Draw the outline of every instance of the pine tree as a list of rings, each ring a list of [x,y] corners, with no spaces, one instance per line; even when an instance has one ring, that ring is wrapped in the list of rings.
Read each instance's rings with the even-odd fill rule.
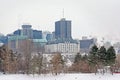
[[[96,45],[94,45],[91,49],[89,56],[89,57],[88,61],[93,64],[94,64],[98,63],[95,61],[97,61],[97,57],[98,49]]]
[[[108,65],[111,65],[115,63],[116,55],[115,51],[112,45],[109,49],[108,47],[106,58],[106,61]]]
[[[104,65],[106,64],[106,57],[107,53],[106,52],[106,48],[104,46],[100,46],[102,47],[98,50],[98,61]]]
[[[74,63],[73,63],[71,68],[72,68],[73,71],[78,72],[89,72],[89,68],[88,59],[87,55],[85,55],[81,56],[80,53],[77,53],[75,57]]]
[[[82,60],[84,61],[88,60],[88,56],[85,54],[86,55],[82,56]]]
[[[75,57],[74,63],[78,63],[81,59],[81,57],[80,53],[77,53],[77,55]]]
[[[95,72],[95,75],[97,71],[97,67],[98,59],[97,57],[98,53],[98,48],[95,44],[91,49],[90,54],[87,56],[89,56],[88,60],[90,69],[91,72]]]

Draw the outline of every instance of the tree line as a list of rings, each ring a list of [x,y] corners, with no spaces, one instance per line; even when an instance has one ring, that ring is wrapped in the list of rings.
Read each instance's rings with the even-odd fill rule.
[[[103,46],[102,45],[99,49],[95,44],[91,49],[89,53],[90,54],[84,55],[83,56],[79,53],[77,53],[76,57],[75,55],[75,60],[73,64],[71,69],[72,69],[77,72],[92,72],[97,73],[99,69],[100,70],[102,71],[100,72],[104,74],[106,71],[106,69],[110,69],[108,70],[113,73],[115,69],[116,63],[116,54],[113,46],[111,46],[106,50],[107,49]]]
[[[23,54],[19,53],[13,53],[13,51],[8,48],[8,47],[4,45],[5,46],[0,47],[0,71],[4,73],[9,73],[7,74],[15,73],[20,74],[18,73],[27,74],[43,74],[52,73],[53,75],[57,75],[61,73],[75,73],[79,72],[86,73],[96,73],[100,71],[101,73],[105,73],[106,71],[106,66],[112,74],[115,70],[119,70],[120,68],[120,64],[118,60],[116,62],[116,54],[113,46],[109,47],[106,51],[106,48],[103,46],[99,47],[99,48],[95,45],[92,47],[89,53],[89,54],[82,55],[81,53],[77,53],[74,58],[74,61],[73,61],[71,66],[69,66],[68,67],[67,62],[59,52],[54,53],[54,54],[48,62],[47,59],[47,58],[43,56],[43,53],[39,53],[39,50],[36,55],[32,55],[31,50],[31,46],[30,48],[29,42],[23,49]]]

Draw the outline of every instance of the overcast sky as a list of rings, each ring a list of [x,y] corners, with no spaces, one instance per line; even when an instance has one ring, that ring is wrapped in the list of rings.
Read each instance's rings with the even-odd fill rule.
[[[32,25],[33,25],[33,29],[46,30],[50,31],[54,31],[55,23],[55,21],[57,21],[61,19],[62,17],[63,7],[64,9],[64,16],[67,20],[71,20],[72,22],[72,34],[73,38],[81,38],[81,36],[88,36],[103,37],[107,37],[105,38],[110,40],[108,41],[115,40],[120,40],[120,0],[0,0],[0,32],[4,34],[12,33],[13,31],[21,28],[20,25],[24,23],[28,23]]]

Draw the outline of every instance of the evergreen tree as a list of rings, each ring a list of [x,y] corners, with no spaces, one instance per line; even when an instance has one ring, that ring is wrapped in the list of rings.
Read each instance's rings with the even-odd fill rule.
[[[74,63],[78,63],[81,59],[81,57],[80,53],[77,53],[77,55],[75,57]]]
[[[116,55],[115,51],[112,45],[109,49],[108,47],[106,58],[106,61],[108,65],[111,65],[115,63]]]
[[[98,54],[97,58],[98,56],[98,61],[102,63],[102,64],[106,64],[106,55],[107,57],[106,48],[104,46],[100,46],[102,47],[98,50]]]
[[[85,54],[86,55],[82,56],[82,60],[84,61],[88,60],[88,56]]]
[[[95,44],[91,49],[88,60],[90,69],[90,72],[95,72],[96,75],[97,69],[97,65],[98,61],[97,60],[98,48]]]
[[[89,56],[89,60],[88,61],[93,64],[96,64],[97,62],[96,63],[97,59],[97,55],[98,49],[96,45],[94,45],[91,49]]]

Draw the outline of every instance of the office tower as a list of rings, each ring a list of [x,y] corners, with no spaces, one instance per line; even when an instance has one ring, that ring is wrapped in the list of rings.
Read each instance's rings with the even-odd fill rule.
[[[47,31],[43,31],[42,33],[42,37],[44,40],[45,38],[46,40],[47,34],[51,34],[51,32]]]
[[[59,21],[55,22],[55,38],[58,39],[68,39],[66,40],[71,39],[72,39],[71,34],[71,21],[69,20],[65,20],[67,19],[63,18]]]
[[[42,39],[42,31],[37,30],[33,30],[33,39]]]
[[[33,31],[31,27],[33,26],[31,25],[22,25],[22,35],[26,36],[30,39],[34,38],[33,37]]]
[[[21,35],[21,30],[19,29],[15,31],[12,33],[15,35]]]
[[[53,39],[53,35],[51,34],[47,34],[46,39],[48,41],[52,41]]]

